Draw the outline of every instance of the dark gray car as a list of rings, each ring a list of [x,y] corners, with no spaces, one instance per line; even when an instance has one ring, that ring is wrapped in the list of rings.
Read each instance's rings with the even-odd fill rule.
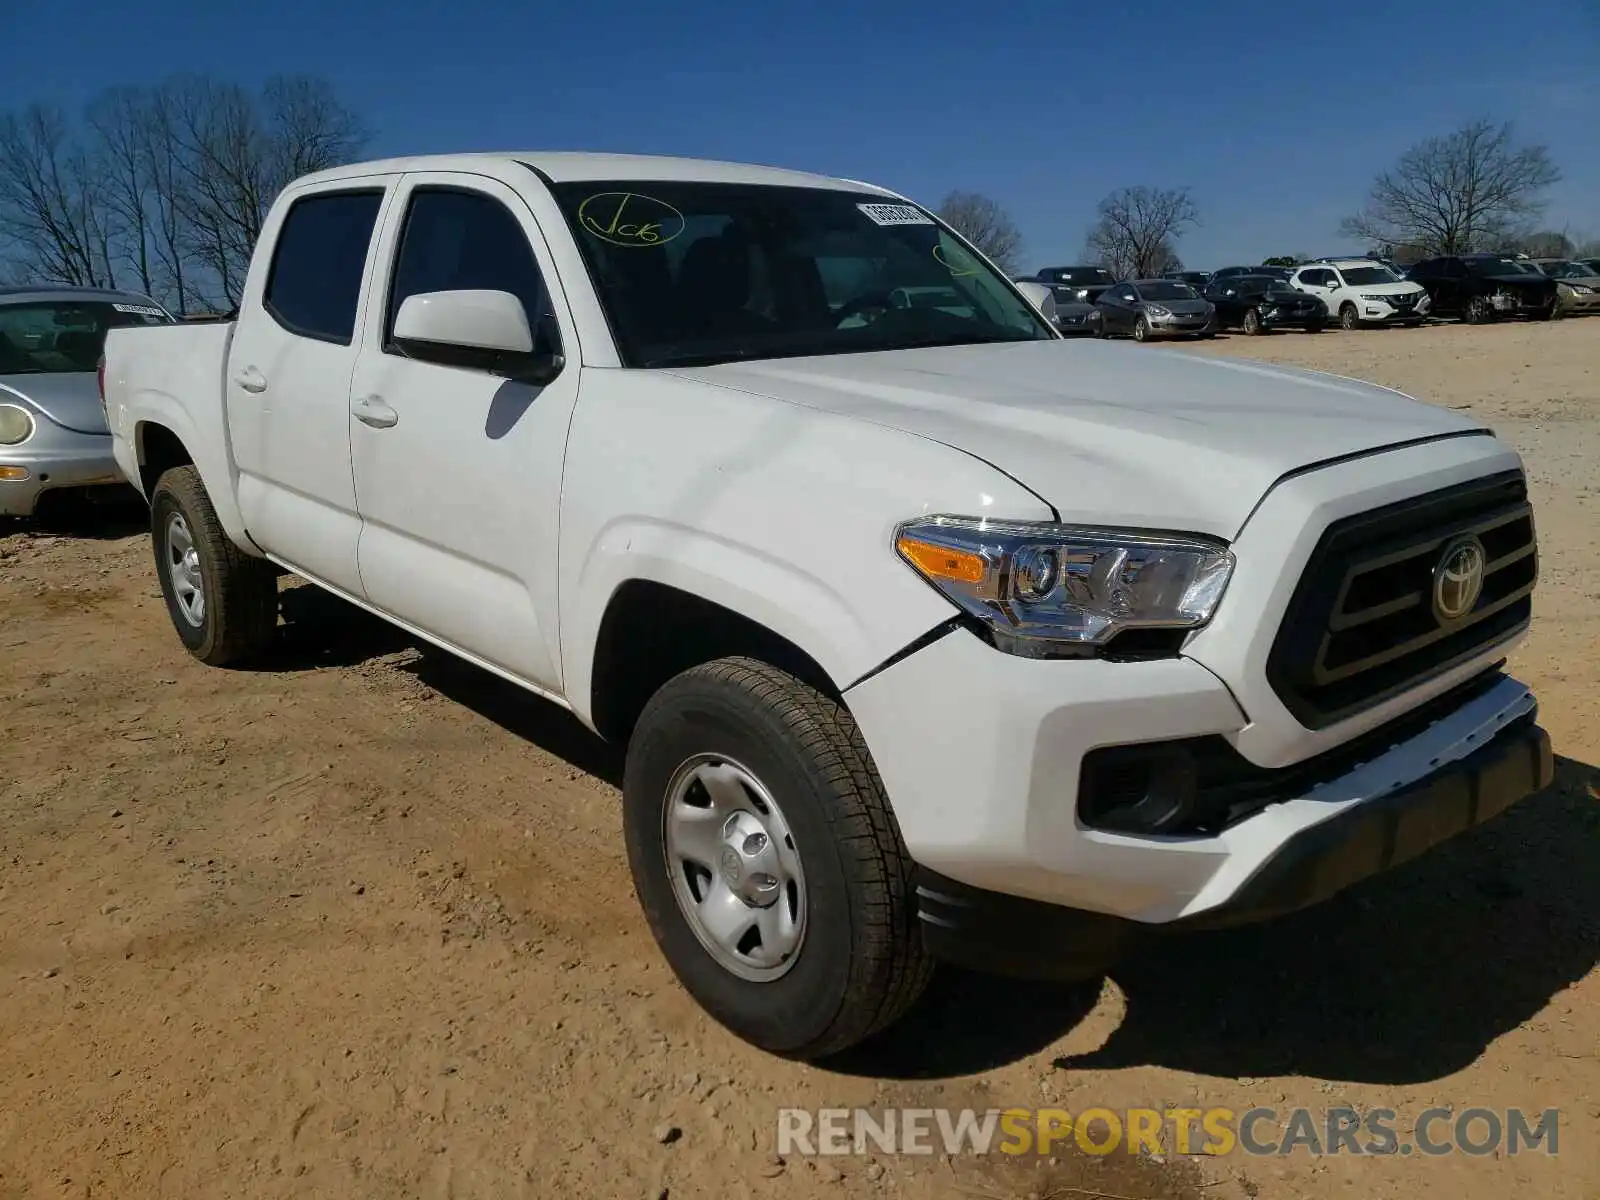
[[[98,368],[108,329],[116,326],[170,324],[175,319],[150,297],[122,291],[49,285],[0,289],[0,516],[31,516],[45,494],[126,484],[112,454],[111,438],[99,391]]]
[[[1103,293],[1096,305],[1101,309],[1105,335],[1126,334],[1141,342],[1157,337],[1212,337],[1215,329],[1215,308],[1186,284],[1168,279],[1129,280],[1115,284]]]

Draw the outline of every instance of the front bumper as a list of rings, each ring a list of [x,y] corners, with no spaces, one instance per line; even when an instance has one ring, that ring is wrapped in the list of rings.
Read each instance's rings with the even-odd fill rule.
[[[1465,757],[1443,766],[1413,784],[1344,811],[1285,840],[1270,859],[1222,905],[1157,928],[1101,914],[1082,913],[967,886],[925,870],[918,881],[919,916],[925,944],[936,957],[964,967],[1015,976],[1069,978],[1091,973],[1152,934],[1227,927],[1275,917],[1316,904],[1355,884],[1415,858],[1444,841],[1488,821],[1553,780],[1554,763],[1550,740],[1529,710]]]
[[[1219,677],[1190,657],[1131,662],[1028,659],[1000,652],[959,628],[851,688],[845,696],[879,769],[909,852],[920,866],[973,888],[1157,925],[1190,918],[1225,907],[1302,832],[1411,786],[1458,761],[1535,708],[1527,687],[1505,676],[1448,708],[1418,733],[1406,719],[1415,705],[1391,718],[1400,742],[1390,745],[1382,729],[1366,731],[1360,766],[1322,750],[1333,765],[1312,777],[1298,769],[1312,752],[1280,767],[1250,765],[1267,776],[1265,797],[1241,818],[1210,834],[1126,834],[1087,826],[1078,811],[1085,756],[1099,748],[1236,736],[1251,724]]]
[[[1559,295],[1559,305],[1565,311],[1571,313],[1587,313],[1600,312],[1600,291],[1593,291],[1586,295],[1573,293]]]
[[[34,436],[19,446],[0,446],[0,466],[27,472],[22,479],[0,479],[0,516],[25,517],[33,515],[44,493],[57,490],[93,488],[108,485],[126,484],[126,480],[114,457],[111,436],[84,433],[64,429],[40,418]]]
[[[1214,316],[1185,316],[1159,317],[1147,317],[1153,334],[1157,336],[1190,336],[1197,333],[1210,331],[1215,328]]]
[[[1431,308],[1431,302],[1425,295],[1419,302],[1404,307],[1392,305],[1386,302],[1360,301],[1358,305],[1358,313],[1362,322],[1376,324],[1418,322],[1424,321]]]

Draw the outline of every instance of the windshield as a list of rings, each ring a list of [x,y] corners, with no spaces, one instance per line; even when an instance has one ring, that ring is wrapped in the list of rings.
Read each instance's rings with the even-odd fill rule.
[[[1578,262],[1568,261],[1542,264],[1544,273],[1554,278],[1583,278],[1592,276],[1596,273],[1591,269]]]
[[[1539,273],[1536,269],[1518,260],[1507,258],[1493,258],[1489,259],[1466,259],[1469,272],[1479,276],[1500,276]]]
[[[700,365],[742,359],[880,351],[931,346],[1050,339],[1057,336],[1030,303],[921,209],[873,195],[826,189],[719,183],[619,181],[556,184],[552,189],[588,266],[627,367]]]
[[[1385,267],[1375,265],[1358,267],[1340,268],[1346,284],[1354,286],[1396,283],[1400,281],[1396,275]]]
[[[1169,301],[1192,300],[1197,298],[1195,292],[1185,284],[1175,281],[1152,281],[1137,285],[1141,298],[1147,301]]]
[[[0,305],[0,375],[95,372],[109,328],[172,323],[172,318],[160,309],[144,302],[98,301],[44,301]]]

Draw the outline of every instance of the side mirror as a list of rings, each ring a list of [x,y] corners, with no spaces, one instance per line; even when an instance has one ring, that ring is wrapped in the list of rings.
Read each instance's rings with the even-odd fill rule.
[[[414,294],[404,300],[395,318],[392,340],[413,359],[475,369],[542,387],[553,380],[564,367],[558,330],[551,316],[540,318],[537,337],[521,301],[508,292],[493,290],[457,290]]]
[[[1053,324],[1057,317],[1054,293],[1050,287],[1036,282],[1026,281],[1014,284],[1018,290]]]

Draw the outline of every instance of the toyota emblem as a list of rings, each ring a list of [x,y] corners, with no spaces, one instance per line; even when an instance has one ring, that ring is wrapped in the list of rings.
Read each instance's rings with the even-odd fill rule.
[[[1455,541],[1448,546],[1433,571],[1432,586],[1432,605],[1435,616],[1441,624],[1448,624],[1461,619],[1473,611],[1482,593],[1486,561],[1484,547],[1475,537],[1469,537]]]

